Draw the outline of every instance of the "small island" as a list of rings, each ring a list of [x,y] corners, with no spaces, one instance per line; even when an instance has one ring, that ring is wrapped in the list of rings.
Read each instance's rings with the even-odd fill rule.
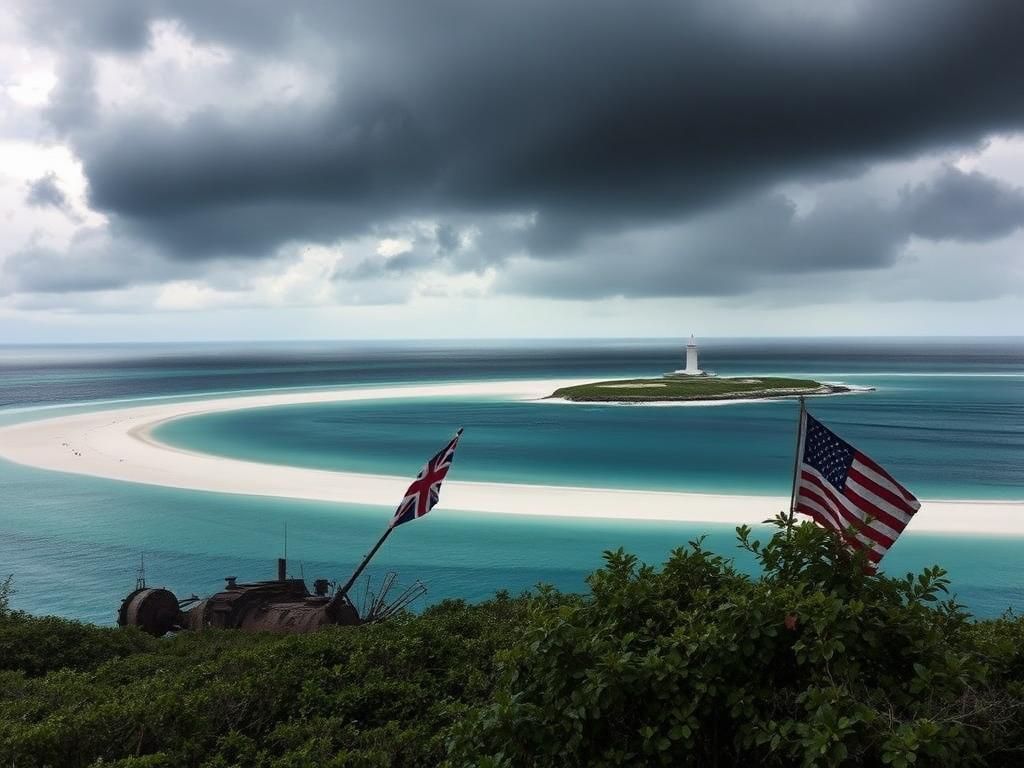
[[[699,368],[697,343],[692,336],[686,347],[685,367],[657,378],[602,381],[560,388],[550,395],[548,399],[561,399],[577,402],[643,403],[753,399],[768,399],[798,396],[838,394],[853,391],[850,387],[836,384],[828,384],[806,379],[775,377],[720,377]]]
[[[617,402],[626,403],[780,398],[802,395],[819,395],[849,392],[851,388],[840,385],[825,384],[811,380],[773,377],[746,377],[730,378],[703,376],[694,377],[668,375],[660,378],[604,381],[560,388],[550,396],[575,402]]]

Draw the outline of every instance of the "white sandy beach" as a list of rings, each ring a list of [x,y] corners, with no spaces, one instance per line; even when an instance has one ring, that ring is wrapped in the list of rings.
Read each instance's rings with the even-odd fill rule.
[[[177,402],[155,402],[31,421],[0,428],[0,458],[33,467],[137,483],[226,493],[387,506],[397,504],[411,478],[319,470],[238,460],[182,450],[156,441],[151,434],[153,427],[168,420],[216,412],[285,405],[436,396],[490,396],[523,399],[543,398],[559,387],[583,382],[546,380],[459,383],[268,393]],[[475,482],[452,480],[445,483],[439,508],[505,514],[722,523],[757,523],[788,507],[788,497],[726,495]],[[909,525],[913,530],[1024,535],[1024,502],[959,501],[927,500]]]

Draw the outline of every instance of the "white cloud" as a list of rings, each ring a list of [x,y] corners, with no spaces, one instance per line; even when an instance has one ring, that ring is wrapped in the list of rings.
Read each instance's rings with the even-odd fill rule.
[[[234,289],[219,287],[201,279],[171,281],[160,288],[153,305],[154,309],[176,311],[241,307],[275,309],[331,305],[338,302],[337,289],[334,279],[338,265],[344,257],[338,249],[316,245],[304,247],[298,255],[283,256],[258,267]]]
[[[956,159],[956,166],[963,171],[977,171],[1000,179],[1016,186],[1024,186],[1024,134],[1002,134],[990,137],[977,151],[964,153]]]
[[[497,269],[490,267],[479,273],[471,272],[459,274],[447,274],[434,271],[423,274],[417,279],[412,291],[413,298],[440,297],[453,299],[460,298],[480,298],[490,294],[497,276]]]
[[[161,286],[153,303],[153,309],[175,311],[190,311],[213,308],[221,308],[239,303],[238,294],[217,290],[199,281],[191,280],[187,281],[174,281]]]
[[[289,265],[279,272],[258,277],[253,282],[251,293],[254,300],[265,305],[274,306],[315,306],[333,303],[336,299],[334,279],[339,264],[344,257],[342,253],[336,249],[320,246],[309,246],[303,250],[299,260]]]
[[[93,228],[106,224],[106,217],[89,209],[86,199],[87,184],[81,165],[66,146],[57,144],[46,145],[20,141],[3,140],[0,136],[0,264],[13,253],[31,247],[67,248],[80,227]],[[26,202],[28,183],[52,172],[70,204],[67,210],[48,207],[29,206]]]
[[[38,107],[46,104],[50,94],[57,82],[56,74],[51,70],[45,69],[37,69],[20,73],[17,78],[5,86],[6,92],[13,100],[22,105],[32,107]]]
[[[16,13],[0,13],[0,74],[0,94],[4,94],[20,107],[38,108],[45,105],[56,82],[56,65],[54,55],[44,48],[25,44],[17,27]]]
[[[390,238],[386,238],[379,241],[375,250],[378,255],[388,258],[400,255],[411,251],[413,247],[412,243],[409,239]]]

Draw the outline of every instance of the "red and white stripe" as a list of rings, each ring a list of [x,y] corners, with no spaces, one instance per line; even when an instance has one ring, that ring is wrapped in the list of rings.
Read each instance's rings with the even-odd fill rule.
[[[893,544],[920,506],[919,501],[875,462],[856,450],[848,473],[844,491],[840,491],[829,483],[817,470],[805,463],[800,464],[795,510],[808,515],[821,525],[839,531],[853,548],[866,550],[869,559],[876,564]]]

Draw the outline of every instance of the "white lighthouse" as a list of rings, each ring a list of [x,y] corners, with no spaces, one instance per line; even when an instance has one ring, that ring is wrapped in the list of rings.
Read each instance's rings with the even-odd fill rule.
[[[698,354],[698,349],[697,344],[693,335],[686,346],[686,363],[685,368],[677,373],[696,376],[705,374],[699,367]]]

